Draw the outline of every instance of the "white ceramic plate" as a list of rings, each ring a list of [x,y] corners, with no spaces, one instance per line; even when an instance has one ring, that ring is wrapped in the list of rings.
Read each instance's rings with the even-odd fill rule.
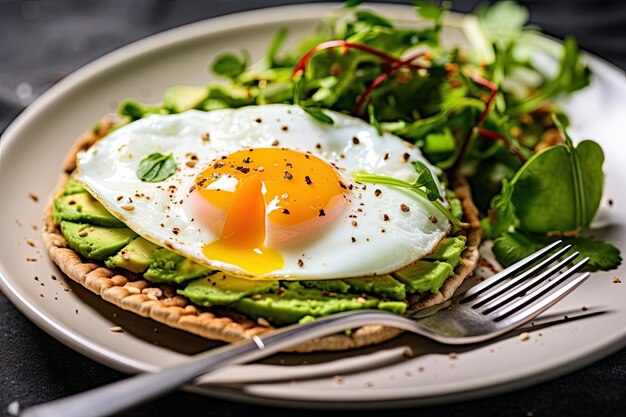
[[[182,84],[203,84],[212,78],[207,73],[207,65],[218,52],[246,49],[259,60],[278,27],[288,27],[292,41],[307,33],[317,21],[331,13],[333,6],[319,4],[281,7],[232,15],[198,23],[156,35],[116,51],[75,72],[37,99],[7,130],[1,141],[0,182],[3,197],[0,225],[4,237],[0,241],[0,282],[2,291],[30,319],[61,342],[102,363],[127,372],[151,370],[185,360],[186,356],[216,344],[119,310],[63,278],[56,266],[49,261],[35,225],[39,225],[44,203],[55,184],[58,168],[71,143],[105,113],[112,112],[123,98],[130,97],[147,103],[158,102],[167,86]],[[489,344],[453,349],[459,353],[455,360],[447,355],[452,349],[407,334],[381,346],[340,354],[290,355],[277,356],[258,366],[233,367],[210,376],[204,385],[187,389],[206,394],[244,401],[277,405],[328,407],[381,407],[411,403],[435,403],[493,394],[546,380],[584,366],[626,345],[626,284],[611,283],[614,276],[626,278],[625,268],[607,273],[595,273],[582,287],[542,318],[551,325],[530,329],[530,340],[522,341],[513,334]],[[588,137],[598,139],[606,154],[606,184],[601,219],[607,226],[597,234],[625,250],[626,200],[623,131],[626,112],[626,82],[621,71],[592,56],[587,57],[594,73],[592,85],[566,104],[573,123],[570,134],[579,139]],[[377,11],[408,25],[414,10],[405,6],[379,5]],[[402,359],[400,346],[411,345],[418,356],[409,360]],[[108,329],[119,324],[127,331],[115,334]],[[446,38],[457,39],[460,34],[449,28]],[[28,193],[39,195],[39,202],[33,202]],[[337,373],[346,374],[342,379],[332,377]],[[303,366],[302,361],[321,364]]]

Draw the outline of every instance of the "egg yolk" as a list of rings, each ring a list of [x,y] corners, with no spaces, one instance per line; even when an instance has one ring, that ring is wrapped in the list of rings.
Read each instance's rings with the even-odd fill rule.
[[[203,247],[203,253],[207,258],[239,266],[251,274],[263,274],[284,267],[284,260],[275,247],[286,241],[301,236],[310,236],[339,214],[346,203],[350,186],[343,182],[336,169],[313,155],[283,148],[256,148],[236,152],[216,160],[196,177],[196,192],[220,214],[221,224],[209,221],[219,238]]]

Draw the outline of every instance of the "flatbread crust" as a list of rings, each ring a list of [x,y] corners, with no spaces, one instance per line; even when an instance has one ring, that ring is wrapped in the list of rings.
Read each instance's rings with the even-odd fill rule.
[[[131,273],[122,275],[99,264],[85,260],[69,247],[53,218],[53,198],[62,192],[69,177],[76,167],[76,156],[79,151],[87,149],[109,131],[117,120],[113,115],[102,120],[96,130],[86,133],[77,140],[65,159],[57,186],[50,198],[43,215],[43,239],[51,258],[67,276],[116,306],[175,328],[181,329],[209,339],[233,343],[249,340],[254,336],[274,331],[274,327],[261,325],[241,314],[223,309],[194,306],[187,298],[176,294],[174,286],[151,283]],[[472,274],[478,262],[479,256],[478,250],[482,237],[477,210],[473,203],[468,183],[461,177],[452,179],[452,188],[462,204],[466,221],[471,225],[467,232],[467,246],[462,254],[462,258],[453,275],[446,280],[439,293],[424,297],[413,296],[408,299],[410,309],[419,309],[438,304],[450,298],[466,277]],[[295,352],[332,351],[347,350],[380,343],[398,336],[403,330],[379,325],[368,325],[352,331],[350,335],[337,334],[311,340],[287,350]]]

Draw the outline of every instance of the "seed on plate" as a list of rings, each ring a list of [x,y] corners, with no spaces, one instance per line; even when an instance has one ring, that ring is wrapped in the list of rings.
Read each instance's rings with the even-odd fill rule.
[[[267,319],[263,318],[264,317],[259,317],[257,320],[257,322],[260,326],[269,327],[270,325],[270,324]]]
[[[39,196],[36,194],[31,192],[31,193],[28,194],[29,198],[34,202],[38,202],[39,200]]]
[[[526,341],[530,339],[530,336],[528,332],[524,332],[519,335],[519,340],[522,341]]]
[[[123,332],[123,329],[122,328],[118,326],[114,326],[109,329],[109,331],[119,333]]]
[[[449,355],[448,355],[451,360],[454,360],[458,358],[458,353],[454,352],[450,352]]]
[[[619,277],[613,277],[612,282],[615,283],[621,283],[621,281]]]
[[[405,204],[401,204],[400,207],[401,211],[404,212],[409,212],[410,210],[409,206]]]
[[[134,205],[132,204],[124,204],[119,207],[123,209],[123,210],[130,211],[134,210]]]

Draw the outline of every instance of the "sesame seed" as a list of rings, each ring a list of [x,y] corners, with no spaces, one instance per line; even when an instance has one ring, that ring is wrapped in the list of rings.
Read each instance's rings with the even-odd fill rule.
[[[28,194],[29,198],[34,202],[38,202],[39,200],[39,196],[36,194],[31,192],[31,193]]]
[[[409,206],[405,204],[401,204],[400,207],[401,211],[404,212],[409,212],[410,210]]]
[[[356,227],[358,224],[356,221],[353,221],[351,222],[352,226]]]
[[[519,340],[522,341],[526,341],[530,339],[530,336],[528,332],[524,332],[519,335]]]
[[[132,204],[125,204],[120,206],[123,210],[130,211],[134,210],[134,205]]]
[[[123,330],[122,328],[118,326],[114,326],[114,327],[109,328],[109,331],[117,333],[119,333],[123,332]]]
[[[438,222],[438,220],[436,216],[432,215],[428,217],[430,218],[429,219],[433,224],[437,224]]]
[[[277,146],[281,143],[277,140],[274,140],[271,145],[272,146],[276,147]]]
[[[259,300],[263,297],[262,296],[261,294],[253,294],[251,297],[251,299],[255,300]]]
[[[377,198],[378,197],[381,195],[382,191],[380,189],[376,189],[374,192],[374,194]]]
[[[299,267],[303,267],[303,261],[300,259],[298,259],[297,263]]]
[[[262,317],[259,317],[257,320],[257,322],[260,326],[269,327],[270,325],[269,321],[266,319]]]
[[[86,237],[88,234],[88,230],[86,229],[82,229],[84,230],[79,231],[78,236],[81,237]]]

